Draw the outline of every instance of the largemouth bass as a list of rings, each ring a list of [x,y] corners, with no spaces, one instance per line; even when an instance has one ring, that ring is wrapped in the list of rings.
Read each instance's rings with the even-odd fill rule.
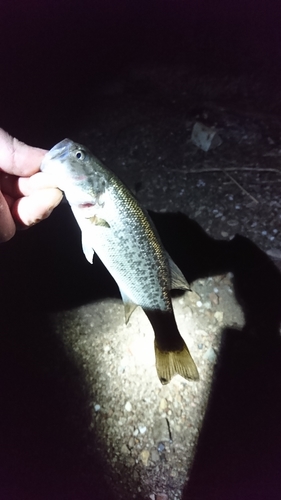
[[[43,159],[41,170],[52,177],[52,181],[64,192],[81,230],[83,251],[88,261],[92,264],[95,251],[118,284],[125,308],[125,320],[128,321],[136,306],[141,306],[151,322],[155,335],[155,350],[157,374],[162,384],[167,384],[174,375],[178,374],[187,379],[198,380],[198,371],[186,345],[178,330],[173,311],[170,294],[171,288],[189,289],[189,286],[180,270],[165,251],[155,228],[147,213],[142,209],[132,194],[114,174],[86,148],[65,138],[50,150]]]

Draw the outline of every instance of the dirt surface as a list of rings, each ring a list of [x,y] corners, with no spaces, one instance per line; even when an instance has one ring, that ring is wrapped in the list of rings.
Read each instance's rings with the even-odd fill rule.
[[[212,237],[228,242],[238,233],[247,237],[275,259],[277,266],[281,264],[281,207],[280,196],[281,168],[280,104],[280,95],[274,103],[262,84],[248,77],[212,77],[195,75],[185,68],[139,68],[118,81],[110,82],[101,91],[99,106],[93,105],[93,121],[74,138],[87,146],[120,176],[137,196],[144,207],[162,214],[180,212],[195,221]],[[128,326],[124,325],[123,307],[120,299],[99,301],[53,316],[56,331],[71,351],[76,363],[82,367],[89,388],[90,426],[98,437],[98,447],[117,498],[159,498],[162,493],[172,500],[180,498],[189,474],[205,412],[219,352],[222,332],[226,327],[242,330],[245,323],[243,312],[235,298],[230,270],[221,259],[214,277],[210,269],[201,279],[191,279],[193,292],[174,299],[174,306],[179,328],[196,361],[200,375],[199,383],[187,383],[178,376],[166,387],[160,386],[154,366],[153,333],[143,313],[137,310]],[[192,127],[197,120],[216,128],[222,140],[221,146],[206,153],[195,146],[191,140]],[[169,230],[156,216],[156,225],[170,237]],[[220,265],[224,272],[219,275]]]
[[[18,406],[9,402],[9,394],[15,394],[23,412],[20,425],[11,426],[6,421],[7,434],[13,427],[12,438],[5,438],[1,453],[5,454],[12,444],[16,463],[22,466],[14,484],[9,466],[4,485],[11,494],[2,498],[81,499],[100,498],[174,500],[181,498],[196,499],[251,498],[252,484],[259,484],[260,498],[273,498],[280,485],[272,472],[279,459],[278,418],[280,414],[280,368],[277,362],[281,303],[281,206],[280,196],[281,176],[281,95],[273,85],[254,76],[211,76],[199,74],[188,68],[171,66],[152,69],[145,67],[134,68],[118,79],[103,85],[89,106],[91,117],[70,138],[86,145],[118,175],[136,195],[143,206],[149,209],[166,248],[191,283],[192,291],[172,298],[180,332],[188,345],[200,373],[199,383],[188,382],[177,376],[166,386],[161,386],[154,367],[153,332],[143,312],[137,309],[125,327],[123,309],[117,290],[98,260],[91,268],[82,255],[79,232],[66,205],[62,205],[50,219],[26,234],[22,233],[2,251],[2,284],[11,280],[10,271],[22,273],[21,289],[12,292],[12,303],[22,303],[15,316],[9,304],[1,321],[4,329],[2,379],[8,380],[6,403],[16,422]],[[197,120],[216,128],[223,142],[218,148],[204,152],[191,142],[192,127]],[[10,364],[16,361],[17,371],[10,378]],[[30,332],[24,341],[20,333],[22,328]],[[271,476],[263,465],[268,462],[272,463]],[[255,391],[254,378],[259,382],[259,395]],[[242,467],[251,462],[250,472]],[[18,261],[19,251],[21,256],[20,272]]]

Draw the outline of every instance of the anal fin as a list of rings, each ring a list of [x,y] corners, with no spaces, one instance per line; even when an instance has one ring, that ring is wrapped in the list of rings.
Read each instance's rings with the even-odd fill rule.
[[[129,320],[131,315],[137,306],[126,294],[124,291],[119,288],[121,296],[123,301],[125,313],[125,323],[127,324]]]

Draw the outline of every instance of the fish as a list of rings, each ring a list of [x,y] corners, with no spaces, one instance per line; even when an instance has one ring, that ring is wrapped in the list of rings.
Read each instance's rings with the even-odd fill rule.
[[[174,289],[191,290],[183,274],[164,249],[155,227],[147,212],[138,202],[131,192],[116,175],[91,153],[89,149],[68,139],[64,139],[47,152],[40,167],[41,171],[52,178],[52,182],[63,191],[81,230],[82,248],[87,260],[92,264],[95,252],[97,254],[118,285],[124,305],[126,324],[137,306],[141,307],[147,316],[154,330],[155,364],[160,383],[167,384],[177,373],[186,379],[195,380],[199,378],[197,367],[178,329],[173,310],[170,291]]]

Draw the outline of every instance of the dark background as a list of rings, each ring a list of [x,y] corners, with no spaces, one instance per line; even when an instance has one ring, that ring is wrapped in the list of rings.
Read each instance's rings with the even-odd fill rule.
[[[155,0],[139,2],[104,0],[74,2],[65,0],[47,1],[6,2],[1,0],[0,45],[1,88],[0,105],[2,126],[23,140],[49,147],[68,132],[75,122],[76,126],[95,110],[95,90],[105,80],[125,73],[129,67],[142,64],[154,66],[158,64],[186,64],[195,66],[198,71],[227,73],[256,72],[258,78],[270,74],[273,80],[280,76],[281,24],[280,5],[277,1],[249,0],[193,0],[189,1],[173,0]]]
[[[72,2],[64,0],[48,1],[29,0],[24,2],[0,2],[0,125],[14,136],[30,144],[48,148],[60,140],[80,130],[88,120],[94,122],[98,101],[97,92],[105,83],[126,74],[132,67],[182,64],[195,68],[197,72],[232,75],[247,74],[277,82],[281,72],[281,20],[279,3],[259,0],[211,1],[90,1]],[[71,364],[57,338],[53,335],[45,313],[60,305],[58,298],[68,306],[92,299],[91,277],[81,254],[79,241],[72,243],[76,226],[70,218],[62,225],[64,206],[45,225],[17,235],[14,241],[1,248],[1,340],[0,499],[70,499],[109,498],[97,457],[84,454],[89,436],[80,432],[89,423],[82,409],[87,396],[82,393],[80,375]],[[233,332],[226,331],[217,375],[186,497],[192,500],[256,499],[281,498],[279,473],[280,443],[280,380],[279,347],[272,359],[271,346],[264,347],[244,336],[238,339],[243,348],[237,349],[237,335],[233,350]],[[233,269],[238,277],[238,291],[242,292],[242,299],[260,298],[257,290],[265,285],[265,292],[274,283],[271,297],[280,292],[279,274],[258,254],[254,276],[246,273],[256,251],[237,239],[231,248],[231,258],[223,271],[227,271],[244,256],[240,267]],[[262,309],[265,303],[250,300],[250,317],[255,319],[255,307]],[[107,294],[110,287],[102,274],[104,287],[100,293]],[[265,315],[258,315],[266,322],[270,314],[270,300]],[[279,321],[278,306],[274,302],[274,315]],[[77,403],[77,411],[72,416],[73,400]],[[99,279],[99,270],[95,270],[95,279]],[[206,276],[212,266],[203,270]],[[276,323],[271,328],[276,335]],[[250,352],[250,364],[245,353]]]

